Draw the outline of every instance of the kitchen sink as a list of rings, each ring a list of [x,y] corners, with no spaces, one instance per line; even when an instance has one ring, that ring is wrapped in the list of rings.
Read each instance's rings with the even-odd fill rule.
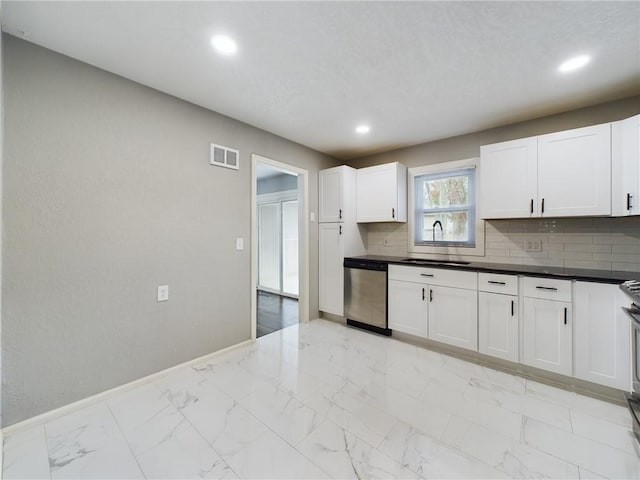
[[[412,258],[407,258],[402,261],[405,262],[419,264],[445,264],[464,265],[468,265],[471,263],[467,261],[447,260],[426,259]]]

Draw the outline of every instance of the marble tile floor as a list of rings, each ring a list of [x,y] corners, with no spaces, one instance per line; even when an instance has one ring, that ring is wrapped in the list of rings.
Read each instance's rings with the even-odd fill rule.
[[[319,319],[284,329],[258,339],[255,344],[230,351],[194,368],[190,367],[49,422],[19,431],[5,437],[3,479],[229,478],[315,479],[460,478],[611,478],[640,479],[640,460],[634,452],[630,418],[625,408],[479,366],[404,343]]]

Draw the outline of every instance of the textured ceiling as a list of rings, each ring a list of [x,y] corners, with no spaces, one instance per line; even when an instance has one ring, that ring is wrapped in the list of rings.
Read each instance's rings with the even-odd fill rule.
[[[349,158],[492,127],[611,100],[640,93],[640,2],[175,2],[2,2],[3,30],[27,40],[274,133],[339,158]],[[234,36],[240,48],[237,56],[228,59],[215,53],[208,42],[212,34],[222,32]],[[592,54],[593,60],[584,70],[568,75],[557,74],[557,65],[568,57],[583,53]],[[356,124],[369,123],[372,131],[363,137],[353,133]]]

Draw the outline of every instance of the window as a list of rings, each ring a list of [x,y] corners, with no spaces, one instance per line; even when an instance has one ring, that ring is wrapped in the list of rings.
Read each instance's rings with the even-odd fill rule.
[[[475,184],[475,167],[443,171],[414,176],[415,221],[414,232],[414,245],[466,247],[475,247],[476,239]]]
[[[476,181],[480,165],[478,157],[408,168],[408,190],[409,206],[414,211],[408,217],[408,251],[414,255],[441,255],[443,259],[456,259],[461,260],[460,256],[485,256],[485,222],[479,218],[477,206],[478,198],[478,185]]]

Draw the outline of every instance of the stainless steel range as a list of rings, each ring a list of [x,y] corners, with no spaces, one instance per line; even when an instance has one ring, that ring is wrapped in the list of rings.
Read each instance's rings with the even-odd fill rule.
[[[631,305],[623,308],[629,317],[631,322],[632,344],[632,392],[627,397],[628,406],[632,415],[634,433],[638,442],[636,444],[636,449],[640,456],[640,281],[634,280],[623,283],[620,287],[631,299]]]

